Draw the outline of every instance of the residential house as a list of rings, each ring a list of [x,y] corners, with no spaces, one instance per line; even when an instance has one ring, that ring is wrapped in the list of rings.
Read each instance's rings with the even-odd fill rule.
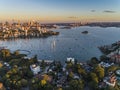
[[[31,66],[30,64],[30,68],[34,75],[38,74],[41,70],[40,71],[40,66],[36,64],[32,64]]]

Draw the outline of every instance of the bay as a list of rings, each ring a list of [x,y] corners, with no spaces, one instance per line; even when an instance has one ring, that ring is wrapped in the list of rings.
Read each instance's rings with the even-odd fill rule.
[[[26,50],[32,52],[27,56],[32,57],[35,55],[37,55],[38,59],[47,60],[56,60],[65,61],[67,57],[72,57],[82,62],[84,62],[92,57],[98,57],[98,59],[100,55],[102,55],[103,54],[99,51],[98,47],[102,45],[112,44],[113,43],[120,40],[120,28],[111,27],[107,28],[96,27],[82,26],[81,27],[77,27],[70,29],[55,29],[54,31],[60,32],[61,33],[57,36],[51,36],[47,38],[39,38],[25,39],[7,40],[0,40],[0,46],[3,47],[5,46],[6,47],[12,51],[18,50],[18,49],[22,50]],[[88,34],[82,34],[83,31],[88,31]]]

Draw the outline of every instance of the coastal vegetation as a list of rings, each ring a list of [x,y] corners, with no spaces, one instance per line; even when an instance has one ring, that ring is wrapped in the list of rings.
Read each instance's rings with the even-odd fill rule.
[[[59,61],[52,61],[48,62],[44,60],[40,61],[38,60],[36,55],[32,58],[28,58],[27,55],[23,54],[22,54],[17,50],[13,52],[12,52],[8,49],[1,49],[0,52],[0,83],[2,83],[7,90],[31,90],[87,90],[88,87],[89,89],[90,90],[119,90],[120,88],[120,87],[117,83],[117,80],[115,86],[106,85],[104,81],[107,80],[105,78],[105,77],[109,77],[110,73],[112,73],[112,75],[116,75],[115,72],[115,71],[120,69],[120,65],[119,64],[115,64],[108,67],[106,67],[102,64],[100,63],[104,62],[108,62],[108,61],[105,56],[101,56],[100,60],[95,57],[91,58],[92,59],[85,63],[82,63],[78,62],[78,60],[71,59],[66,61],[64,65]],[[31,69],[31,65],[34,66],[36,65],[41,67],[38,73],[35,73],[34,70]],[[36,67],[35,67],[36,69],[38,68]]]

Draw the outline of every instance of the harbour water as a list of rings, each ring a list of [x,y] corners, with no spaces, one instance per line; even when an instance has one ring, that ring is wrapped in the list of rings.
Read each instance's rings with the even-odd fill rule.
[[[25,39],[7,40],[1,40],[0,42],[0,46],[2,47],[6,47],[12,51],[18,50],[26,50],[32,52],[27,56],[33,57],[31,56],[37,55],[38,57],[38,59],[51,60],[56,60],[65,61],[67,57],[73,57],[82,62],[83,62],[90,59],[92,57],[99,57],[102,53],[99,51],[98,46],[109,44],[113,43],[120,40],[120,28],[111,27],[109,28],[93,27],[85,26],[81,26],[83,27],[78,27],[70,29],[59,29],[53,30],[61,33],[57,36],[51,36],[47,38],[39,38]],[[88,31],[88,34],[82,34],[83,31]]]

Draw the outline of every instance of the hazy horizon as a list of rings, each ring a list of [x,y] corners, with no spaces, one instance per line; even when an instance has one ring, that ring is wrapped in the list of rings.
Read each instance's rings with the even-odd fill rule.
[[[39,21],[43,23],[47,23],[68,22],[80,22],[78,21],[85,22],[120,22],[120,17],[119,19],[120,13],[120,0],[58,0],[60,1],[56,0],[0,0],[0,21],[9,21],[16,20],[25,21],[34,20]]]

